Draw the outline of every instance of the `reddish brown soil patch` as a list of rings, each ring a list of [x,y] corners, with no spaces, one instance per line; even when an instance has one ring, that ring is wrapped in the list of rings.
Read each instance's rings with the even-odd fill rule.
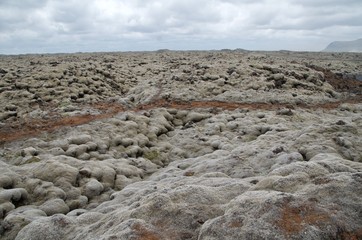
[[[8,122],[4,127],[0,128],[0,144],[20,139],[37,135],[42,132],[50,132],[65,126],[75,126],[88,123],[92,121],[111,117],[118,113],[126,110],[124,106],[114,103],[100,103],[90,106],[103,112],[97,115],[84,115],[64,117],[54,114],[46,119],[32,119],[21,122]],[[171,101],[163,99],[159,99],[147,104],[140,105],[132,109],[127,109],[131,111],[137,111],[148,110],[163,107],[167,108],[184,109],[210,108],[216,110],[225,110],[246,109],[255,110],[259,109],[266,110],[274,110],[284,108],[295,108],[289,104],[275,103],[277,104],[266,103],[248,103],[232,102],[210,101],[189,101],[185,102],[179,101]],[[359,97],[341,102],[337,102],[309,105],[299,105],[295,107],[311,109],[316,109],[320,108],[328,110],[336,108],[342,103],[361,103],[361,97]]]
[[[322,209],[312,203],[306,203],[299,206],[293,206],[288,203],[283,207],[281,214],[281,218],[276,221],[275,223],[278,227],[284,233],[287,238],[300,234],[307,227],[312,225],[318,228],[322,231],[326,229],[331,227],[336,229],[335,233],[329,233],[332,235],[328,236],[332,239],[353,240],[362,239],[362,229],[358,229],[354,231],[347,231],[344,226],[344,222],[338,222],[335,217],[331,217],[334,211],[326,212],[329,210]]]
[[[362,93],[362,81],[359,81],[355,79],[345,78],[341,75],[337,75],[333,73],[330,71],[324,70],[325,77],[328,82],[338,91],[343,91],[355,94],[361,95]]]
[[[243,103],[233,102],[211,101],[189,101],[185,102],[179,101],[169,101],[164,99],[160,99],[150,103],[139,106],[135,109],[136,111],[143,110],[149,110],[154,108],[163,107],[167,108],[184,109],[210,108],[219,108],[225,110],[234,110],[239,108],[252,109],[262,109],[269,110],[276,109],[282,107],[282,104],[260,103]]]
[[[318,71],[323,72],[325,80],[331,85],[333,86],[336,91],[341,92],[346,92],[355,94],[360,95],[362,95],[362,81],[356,80],[358,79],[353,79],[349,76],[343,76],[343,74],[335,73],[330,70],[318,66],[312,65],[307,66]]]
[[[137,238],[134,239],[141,240],[160,240],[161,238],[155,233],[147,229],[143,226],[140,224],[136,224],[132,226],[132,230],[136,232]]]
[[[49,119],[29,119],[25,121],[20,122],[12,122],[8,123],[4,128],[0,128],[0,144],[20,139],[37,135],[43,132],[50,132],[55,130],[61,127],[68,126],[75,126],[85,124],[95,120],[105,119],[111,117],[119,112],[124,111],[124,107],[123,106],[111,103],[100,103],[91,107],[98,109],[102,111],[102,113],[97,115],[89,115],[91,114],[74,116],[62,117],[54,113],[47,118]]]
[[[323,212],[317,211],[314,207],[310,205],[306,205],[295,207],[288,204],[282,209],[282,213],[281,218],[277,222],[277,226],[285,232],[287,236],[300,233],[306,226],[311,225],[315,225],[319,226],[324,225],[330,221],[330,216]]]
[[[39,119],[33,119],[28,121],[21,124],[16,123],[7,125],[7,127],[3,129],[0,129],[0,144],[27,137],[34,136],[42,132],[50,132],[59,128],[63,126],[74,126],[83,124],[87,123],[96,119],[101,119],[107,117],[103,115],[82,115],[80,116],[66,117],[58,119],[43,120]]]
[[[243,226],[243,225],[242,221],[238,220],[234,220],[236,221],[232,221],[229,225],[230,228],[239,228]]]
[[[356,231],[351,233],[349,232],[345,232],[341,233],[342,239],[351,240],[361,240],[362,238],[362,228]]]

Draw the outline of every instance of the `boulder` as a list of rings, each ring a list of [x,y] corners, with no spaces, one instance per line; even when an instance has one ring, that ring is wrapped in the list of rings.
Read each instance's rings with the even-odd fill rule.
[[[55,182],[59,179],[62,178],[73,185],[75,185],[77,179],[78,173],[78,169],[75,168],[69,165],[53,160],[46,160],[48,161],[43,161],[39,164],[35,166],[32,168],[32,172],[34,176],[35,177],[42,180],[50,182]]]
[[[98,181],[95,179],[91,179],[83,188],[83,195],[84,195],[89,198],[91,198],[100,195],[101,193],[104,189],[103,185]]]
[[[70,210],[66,203],[61,199],[52,199],[45,202],[40,206],[39,205],[39,209],[46,213],[47,216],[51,216],[58,213],[67,214],[69,211]]]

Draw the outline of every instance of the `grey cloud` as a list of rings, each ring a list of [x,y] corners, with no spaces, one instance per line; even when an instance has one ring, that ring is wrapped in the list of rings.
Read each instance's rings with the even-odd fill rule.
[[[143,11],[142,12],[143,16],[141,17],[137,14],[129,20],[131,24],[126,24],[129,30],[136,31],[145,31],[145,33],[169,32],[178,29],[183,29],[187,32],[191,32],[201,24],[210,24],[219,22],[221,18],[219,10],[210,5],[210,1],[200,1],[195,3],[195,1],[185,0],[187,1],[170,1],[164,4],[155,4],[142,7]]]
[[[0,7],[3,8],[25,8],[27,9],[38,8],[45,5],[44,4],[48,1],[29,0],[16,1],[12,0],[2,0],[0,3]]]
[[[19,1],[9,0],[1,0],[0,5],[0,53],[11,52],[11,49],[19,49],[15,51],[29,51],[33,45],[33,51],[59,51],[59,46],[63,46],[62,51],[84,50],[91,51],[103,51],[107,47],[113,46],[115,50],[147,50],[157,47],[174,49],[212,47],[217,48],[238,47],[245,48],[276,49],[280,46],[290,46],[291,50],[299,50],[310,46],[302,42],[311,42],[311,50],[317,50],[331,41],[343,39],[347,37],[359,38],[362,24],[362,2],[358,0],[339,1],[335,0],[264,0],[260,1],[248,0],[157,0],[153,1],[137,0],[46,0],[42,1],[32,0]],[[125,48],[117,49],[117,45]]]
[[[306,6],[320,7],[319,6],[326,8],[340,6],[344,6],[359,5],[362,3],[358,0],[345,0],[343,1],[337,0],[297,0],[288,0],[293,4],[298,4]]]
[[[350,1],[352,3],[361,5],[359,8],[346,6],[342,2],[337,3],[341,6],[330,5],[326,5],[320,8],[316,7],[315,1],[290,1],[296,4],[291,4],[290,2],[280,1],[279,4],[260,8],[260,4],[253,12],[258,12],[258,18],[248,17],[248,29],[253,29],[266,30],[263,32],[275,32],[274,36],[283,34],[289,39],[289,36],[297,31],[305,34],[300,37],[307,39],[311,36],[318,36],[318,34],[325,32],[325,29],[329,29],[333,27],[337,33],[340,28],[347,26],[362,26],[361,12],[362,6],[362,2]],[[351,29],[354,33],[354,38],[358,38],[358,32]],[[336,34],[334,37],[339,38],[344,38],[345,36]],[[320,40],[322,40],[322,36],[319,36]]]

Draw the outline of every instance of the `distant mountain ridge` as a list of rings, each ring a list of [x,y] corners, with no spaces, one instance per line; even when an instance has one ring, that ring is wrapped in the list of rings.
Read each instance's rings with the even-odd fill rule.
[[[352,41],[336,41],[329,44],[323,51],[326,52],[362,52],[362,38]]]

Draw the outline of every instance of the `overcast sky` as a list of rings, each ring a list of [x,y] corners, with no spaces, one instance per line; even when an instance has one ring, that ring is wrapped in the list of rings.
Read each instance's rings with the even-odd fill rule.
[[[0,54],[39,53],[70,52],[116,51],[131,51],[164,49],[181,50],[233,49],[240,48],[251,50],[301,50],[318,51],[323,49],[330,42],[336,40],[354,40],[362,37],[362,0],[19,0],[0,0]]]

